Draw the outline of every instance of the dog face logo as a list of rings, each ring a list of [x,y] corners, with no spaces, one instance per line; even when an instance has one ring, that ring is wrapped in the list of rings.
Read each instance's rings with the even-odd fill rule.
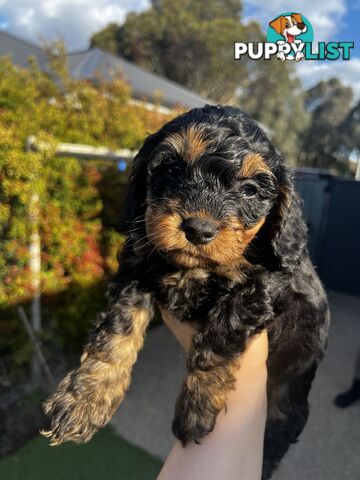
[[[268,24],[279,34],[281,34],[288,43],[293,43],[296,37],[297,36],[302,34],[307,31],[307,27],[303,21],[301,14],[295,13],[286,16],[282,15],[274,20]]]
[[[273,19],[269,24],[267,38],[269,42],[274,42],[280,47],[276,57],[282,61],[291,60],[299,61],[304,58],[304,42],[313,42],[313,32],[310,22],[301,13],[286,12]],[[290,53],[285,53],[290,51]]]

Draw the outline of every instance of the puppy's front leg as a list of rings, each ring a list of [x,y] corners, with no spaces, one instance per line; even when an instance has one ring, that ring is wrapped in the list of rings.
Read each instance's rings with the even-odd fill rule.
[[[197,443],[214,428],[217,416],[225,406],[228,393],[235,385],[234,371],[239,367],[238,360],[214,352],[204,333],[198,333],[194,339],[192,348],[187,362],[188,372],[175,408],[175,417],[173,423],[173,433],[184,445],[191,440]]]
[[[85,347],[79,367],[71,372],[62,380],[54,393],[44,404],[44,412],[51,417],[51,430],[42,434],[51,437],[51,445],[57,445],[65,441],[72,441],[79,443],[88,441],[92,435],[108,422],[122,400],[130,382],[132,367],[136,360],[138,352],[142,346],[145,330],[152,316],[153,310],[150,294],[139,291],[136,280],[124,287],[113,285],[110,294],[110,304],[107,312],[101,315],[88,343]]]
[[[191,440],[197,442],[214,429],[217,416],[225,407],[227,398],[231,389],[235,388],[235,379],[234,372],[241,367],[241,355],[245,350],[250,338],[264,328],[271,319],[273,314],[268,295],[259,285],[257,289],[251,287],[240,293],[234,292],[220,299],[219,303],[209,314],[209,323],[194,338],[192,348],[187,361],[188,373],[176,405],[173,431],[175,435],[184,445]]]

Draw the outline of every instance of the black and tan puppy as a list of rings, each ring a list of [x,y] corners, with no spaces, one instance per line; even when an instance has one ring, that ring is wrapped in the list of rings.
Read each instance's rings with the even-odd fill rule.
[[[269,410],[265,445],[264,478],[268,478],[271,471],[305,425],[308,413],[307,397],[317,365],[325,350],[329,317],[326,296],[308,257],[306,229],[297,197],[283,159],[257,124],[241,111],[233,107],[207,106],[186,113],[168,123],[157,133],[148,137],[135,159],[127,198],[124,226],[129,236],[121,253],[119,272],[110,287],[108,311],[99,318],[82,356],[80,367],[69,373],[45,405],[45,412],[51,416],[51,431],[47,432],[54,445],[66,441],[84,442],[107,423],[123,398],[130,381],[131,372],[156,303],[171,311],[182,321],[195,320],[199,325],[187,363],[188,371],[176,406],[173,431],[184,444],[191,440],[198,442],[214,428],[217,415],[225,406],[228,393],[234,386],[233,373],[250,338],[266,328],[269,334],[268,384]]]

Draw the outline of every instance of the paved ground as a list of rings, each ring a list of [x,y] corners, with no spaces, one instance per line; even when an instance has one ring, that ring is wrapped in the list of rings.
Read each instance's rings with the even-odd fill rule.
[[[347,388],[350,382],[356,349],[360,342],[360,299],[342,294],[331,293],[332,324],[328,352],[319,370],[311,395],[311,417],[298,444],[292,447],[273,480],[358,480],[360,476],[360,403],[344,411],[337,410],[331,403],[335,394]],[[161,326],[151,331],[137,363],[131,388],[126,399],[115,416],[113,422],[114,427],[124,438],[144,448],[149,452],[164,459],[170,450],[174,440],[170,432],[174,401],[179,391],[184,372],[184,358],[177,344],[165,327]]]

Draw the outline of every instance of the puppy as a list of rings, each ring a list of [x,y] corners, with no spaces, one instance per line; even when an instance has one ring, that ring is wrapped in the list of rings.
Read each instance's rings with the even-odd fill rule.
[[[157,304],[175,314],[180,321],[197,321],[198,327],[187,362],[187,373],[175,410],[173,433],[185,444],[190,441],[200,442],[214,428],[218,413],[225,408],[228,393],[234,386],[234,370],[241,367],[241,356],[252,337],[264,329],[268,331],[270,346],[268,365],[268,408],[263,479],[268,478],[291,442],[294,442],[306,423],[308,412],[307,396],[317,365],[325,350],[329,318],[326,296],[309,258],[306,231],[298,198],[283,159],[257,124],[236,107],[206,106],[177,117],[147,139],[134,160],[123,222],[128,237],[121,253],[118,274],[109,288],[109,309],[100,316],[84,350],[79,367],[68,374],[45,404],[45,411],[51,418],[51,430],[46,433],[54,446],[68,440],[79,443],[88,441],[94,433],[108,422],[121,401],[129,385],[132,367],[142,346],[145,332]]]
[[[279,34],[282,35],[285,40],[283,41],[279,41],[276,43],[300,43],[300,40],[296,40],[296,37],[306,32],[307,31],[307,27],[303,21],[301,14],[294,13],[284,16],[280,16],[268,24]],[[296,61],[300,61],[304,56],[303,52],[297,52],[295,59]],[[284,52],[279,52],[277,56],[284,62],[286,58]],[[293,59],[293,56],[288,56],[289,59]]]

